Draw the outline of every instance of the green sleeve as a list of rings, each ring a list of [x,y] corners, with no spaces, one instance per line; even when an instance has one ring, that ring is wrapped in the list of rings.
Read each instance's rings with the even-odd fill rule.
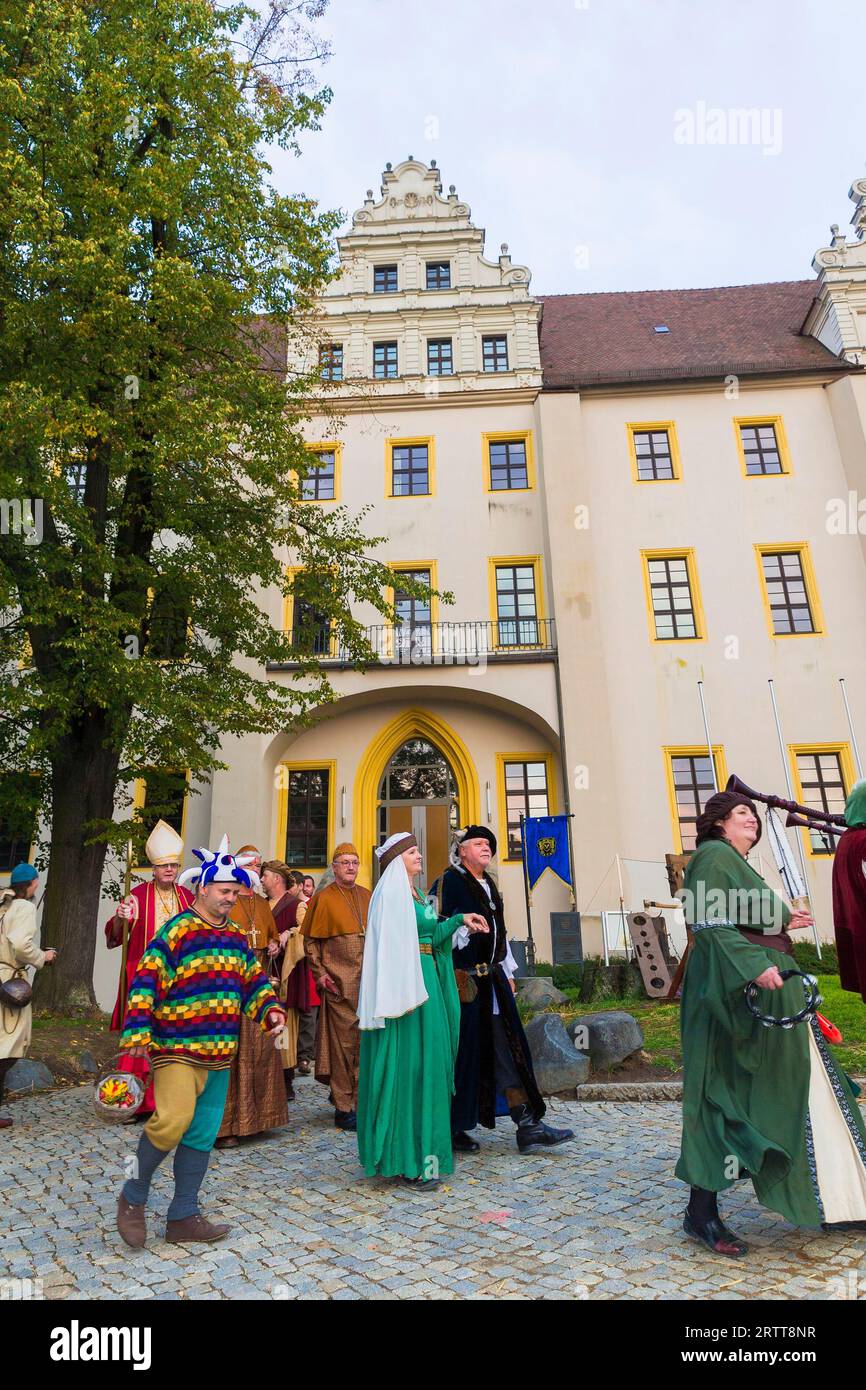
[[[439,947],[450,941],[454,933],[463,925],[465,915],[461,912],[446,919],[437,921],[433,928],[432,941],[434,948]]]

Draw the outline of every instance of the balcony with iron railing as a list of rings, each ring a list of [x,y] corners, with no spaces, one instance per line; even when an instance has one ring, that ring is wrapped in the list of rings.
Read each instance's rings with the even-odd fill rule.
[[[388,624],[378,624],[365,628],[364,634],[373,654],[369,661],[354,662],[337,635],[326,625],[312,626],[308,624],[286,632],[302,660],[313,658],[322,666],[339,668],[396,666],[409,668],[428,667],[478,666],[483,664],[552,661],[556,654],[555,621],[533,617],[518,617],[498,620]],[[269,663],[268,670],[293,669],[299,662],[289,661]]]

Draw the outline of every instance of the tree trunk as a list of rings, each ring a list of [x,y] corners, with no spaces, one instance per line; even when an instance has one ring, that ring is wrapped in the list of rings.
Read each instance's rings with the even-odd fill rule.
[[[105,843],[86,844],[94,823],[112,820],[119,754],[105,744],[105,728],[95,720],[77,733],[63,738],[52,764],[52,809],[50,854],[42,926],[42,946],[57,948],[58,958],[37,975],[35,1007],[65,1014],[87,1013],[96,1008],[93,977],[102,878],[107,848]]]

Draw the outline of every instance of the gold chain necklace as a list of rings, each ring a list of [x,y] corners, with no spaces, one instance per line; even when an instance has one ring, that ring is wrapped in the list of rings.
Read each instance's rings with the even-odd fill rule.
[[[168,902],[163,894],[161,889],[158,884],[154,880],[154,889],[162,907],[169,917],[175,915],[174,908],[176,902],[179,904],[174,886],[170,886],[170,896]]]
[[[359,934],[365,934],[365,925],[363,921],[363,917],[357,899],[357,891],[354,885],[351,891],[352,896],[345,892],[340,883],[335,883],[340,893],[349,903],[352,913],[358,922],[359,930]]]

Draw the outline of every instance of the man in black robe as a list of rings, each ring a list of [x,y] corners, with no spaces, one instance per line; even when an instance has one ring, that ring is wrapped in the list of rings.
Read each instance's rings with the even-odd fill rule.
[[[442,918],[461,912],[478,912],[490,925],[490,933],[470,934],[462,928],[455,934],[453,958],[461,1004],[460,1040],[455,1070],[455,1094],[452,1106],[452,1140],[455,1151],[476,1152],[480,1146],[467,1132],[480,1123],[488,1128],[495,1128],[497,1095],[506,1097],[508,1112],[517,1127],[517,1143],[520,1153],[559,1144],[573,1138],[573,1130],[552,1128],[542,1122],[546,1108],[535,1079],[529,1047],[514,1001],[511,977],[515,968],[507,943],[502,900],[495,881],[486,870],[497,849],[496,839],[488,828],[474,824],[459,834],[449,867],[432,887]]]

